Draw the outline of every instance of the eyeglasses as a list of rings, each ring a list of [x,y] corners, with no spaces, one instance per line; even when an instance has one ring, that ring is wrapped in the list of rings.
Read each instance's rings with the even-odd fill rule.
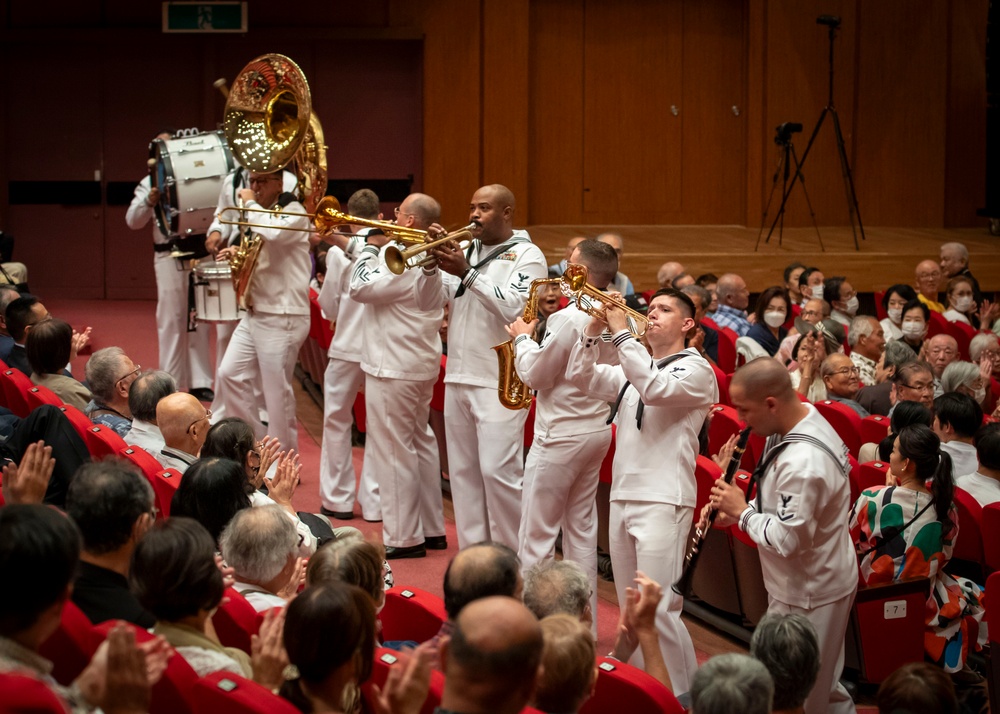
[[[249,181],[249,185],[257,185],[269,183],[279,181],[280,179],[276,177],[264,176],[266,177],[251,177]]]
[[[932,382],[930,383],[914,384],[912,385],[900,382],[899,385],[908,389],[911,389],[915,391],[928,391],[933,392],[934,388],[934,384]]]
[[[138,375],[141,370],[141,365],[136,365],[135,369],[131,371],[116,381],[116,386],[123,381],[134,375]]]
[[[190,433],[191,428],[196,424],[203,420],[207,419],[211,419],[212,415],[213,415],[211,409],[206,409],[205,415],[199,418],[194,421],[187,427],[186,432]]]
[[[400,207],[396,207],[395,209],[394,207],[394,214],[397,219],[401,216],[414,215],[414,214],[407,212],[402,211],[401,212]]]
[[[856,365],[851,367],[846,367],[829,373],[828,376],[839,375],[845,375],[849,374],[860,375],[860,370]]]
[[[822,317],[822,312],[813,310],[801,310],[801,317],[804,319],[808,317]]]
[[[931,355],[936,356],[942,355],[945,356],[953,356],[957,354],[957,352],[955,349],[944,347],[939,347],[931,350]]]

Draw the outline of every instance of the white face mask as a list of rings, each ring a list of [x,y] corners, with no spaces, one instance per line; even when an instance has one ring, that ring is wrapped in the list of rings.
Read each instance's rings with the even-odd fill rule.
[[[985,386],[975,390],[974,397],[975,401],[980,404],[985,400],[986,394],[986,390]]]
[[[844,311],[847,315],[851,316],[855,316],[859,308],[859,300],[857,296],[854,296],[845,303],[845,307]]]
[[[786,320],[786,315],[784,312],[772,311],[768,311],[764,313],[764,320],[767,325],[773,328],[777,328],[784,324]]]
[[[953,308],[959,312],[965,313],[969,311],[973,303],[973,298],[970,296],[963,296],[955,299],[953,303]]]
[[[899,325],[902,317],[903,308],[889,308],[887,311],[888,316],[892,323]]]
[[[922,338],[926,330],[926,324],[922,321],[907,321],[902,323],[901,330],[904,336],[913,339],[917,339]]]
[[[810,288],[809,289],[811,292],[812,297],[816,299],[823,299],[824,289],[824,285],[817,285]]]

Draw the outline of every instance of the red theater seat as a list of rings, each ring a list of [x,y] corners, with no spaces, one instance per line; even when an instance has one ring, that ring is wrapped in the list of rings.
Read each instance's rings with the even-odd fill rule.
[[[377,685],[382,690],[392,667],[405,667],[409,659],[407,654],[397,651],[379,647],[375,652],[372,672],[369,679],[362,687],[362,695],[367,705],[368,711],[375,711],[373,687]],[[439,706],[444,689],[445,679],[443,673],[437,670],[432,670],[428,695],[421,708],[421,714],[433,714],[435,708]]]
[[[443,601],[437,596],[418,588],[396,586],[386,591],[385,605],[379,616],[382,623],[382,634],[385,641],[409,641],[424,642],[436,636],[447,617]]]
[[[199,714],[298,714],[298,709],[288,701],[255,682],[228,672],[217,672],[195,680],[192,689],[193,713]]]
[[[730,379],[730,375],[727,375],[718,365],[712,364],[712,367],[715,374],[719,392],[719,403],[726,405],[731,405],[728,386]]]
[[[959,534],[955,542],[952,558],[970,562],[982,566],[984,562],[982,526],[983,509],[973,497],[961,488],[955,488],[953,499],[958,515]]]
[[[33,385],[29,378],[17,369],[7,369],[0,373],[0,378],[8,409],[20,418],[25,418],[31,411],[27,399],[27,392]]]
[[[65,714],[67,708],[63,701],[43,682],[35,676],[26,674],[18,674],[14,672],[0,673],[0,690],[3,700],[0,706],[0,711],[12,714]]]
[[[180,472],[174,469],[166,469],[152,456],[139,447],[128,446],[120,451],[120,456],[129,461],[139,468],[149,481],[153,488],[156,496],[157,507],[164,518],[169,517],[170,508],[173,496],[179,486],[182,476]]]
[[[822,400],[814,404],[819,413],[827,420],[847,446],[850,453],[857,459],[861,443],[861,417],[851,408],[838,402],[830,400]]]
[[[1000,571],[1000,503],[993,503],[982,509],[982,536],[984,551],[984,561],[988,571]]]
[[[39,385],[34,385],[26,392],[25,397],[29,410],[29,412],[40,406],[48,404],[58,407],[63,404],[62,400],[54,393],[46,387]]]
[[[728,328],[722,328],[718,330],[719,335],[718,346],[718,357],[717,364],[725,373],[730,374],[735,372],[737,364],[736,333],[732,330]]]
[[[86,667],[102,640],[85,614],[71,601],[67,600],[64,605],[59,627],[42,645],[39,651],[42,656],[54,663],[52,675],[60,684],[69,685]]]
[[[653,712],[667,714],[681,714],[685,711],[669,689],[639,668],[605,657],[597,657],[598,677],[593,696],[584,703],[580,710],[580,714],[603,714],[607,712]]]
[[[251,637],[258,632],[261,623],[263,619],[263,614],[257,612],[251,604],[236,590],[229,588],[224,593],[222,603],[212,618],[212,622],[220,641],[224,646],[236,648],[251,654]]]
[[[861,420],[861,443],[879,443],[890,433],[891,425],[889,417],[880,415],[870,415]]]
[[[904,664],[924,661],[925,607],[931,582],[926,578],[858,589],[848,628],[845,652],[846,667],[857,670],[862,681],[878,684]]]
[[[889,467],[888,463],[879,461],[872,461],[860,464],[858,472],[857,485],[860,496],[860,491],[885,485]]]

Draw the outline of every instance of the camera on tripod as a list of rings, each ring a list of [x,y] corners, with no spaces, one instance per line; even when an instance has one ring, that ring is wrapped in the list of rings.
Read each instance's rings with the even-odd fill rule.
[[[802,132],[804,126],[800,123],[786,122],[776,127],[776,135],[774,139],[775,143],[779,146],[785,146],[790,142],[793,134]]]

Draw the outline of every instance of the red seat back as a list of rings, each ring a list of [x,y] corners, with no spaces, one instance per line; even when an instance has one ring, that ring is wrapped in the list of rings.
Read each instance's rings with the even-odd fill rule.
[[[607,657],[597,657],[598,677],[593,696],[584,703],[580,710],[580,714],[602,714],[606,712],[655,712],[667,714],[682,714],[685,710],[667,687],[640,669]]]
[[[715,404],[712,409],[711,419],[708,429],[708,443],[709,453],[713,455],[718,454],[722,447],[731,436],[738,434],[741,429],[742,425],[734,408],[723,404]]]
[[[737,353],[736,344],[737,334],[732,330],[728,328],[721,328],[717,330],[719,334],[718,347],[718,359],[717,364],[725,373],[730,374],[735,372],[737,364]]]
[[[423,642],[436,636],[447,617],[443,601],[437,596],[417,588],[396,586],[386,591],[385,604],[379,616],[382,623],[383,639],[387,641],[408,640]]]
[[[0,705],[0,712],[15,714],[65,714],[67,707],[60,698],[42,681],[35,676],[27,674],[18,674],[14,672],[0,673],[0,690],[3,694],[3,701]]]
[[[58,407],[62,405],[63,401],[53,392],[44,386],[40,385],[33,385],[27,392],[25,396],[29,411],[33,410],[37,407],[47,404]]]
[[[616,424],[611,424],[612,436],[608,450],[602,462],[599,474],[599,479],[601,483],[612,484],[613,465],[616,447]]]
[[[695,473],[697,492],[696,498],[695,515],[699,514],[704,506],[708,503],[711,489],[717,479],[721,478],[723,473],[720,467],[711,459],[698,454],[696,461]]]
[[[42,645],[39,651],[42,656],[52,661],[54,666],[52,675],[60,684],[69,685],[86,667],[102,640],[85,614],[71,601],[67,600],[64,605],[59,627]]]
[[[17,369],[7,369],[0,373],[0,378],[8,409],[19,417],[24,418],[31,412],[27,399],[27,392],[33,385],[30,379]]]
[[[924,661],[924,611],[930,587],[929,579],[918,579],[859,589],[852,610],[847,636],[846,659],[848,666],[858,670],[863,681],[873,683],[880,683],[905,663]]]
[[[294,705],[257,683],[229,672],[220,671],[203,677],[194,682],[192,689],[193,710],[194,714],[298,714],[298,710]]]
[[[156,498],[157,507],[164,518],[169,517],[170,507],[173,496],[179,486],[182,476],[176,469],[166,469],[151,455],[139,447],[127,446],[118,453],[123,458],[138,467],[153,487]]]
[[[949,321],[946,326],[948,334],[955,338],[958,345],[960,359],[967,361],[970,359],[969,350],[969,345],[972,339],[976,336],[977,332],[971,325],[957,321]]]
[[[726,405],[731,405],[728,386],[730,377],[716,364],[711,364],[712,367],[715,374],[719,392],[719,403]]]
[[[877,461],[872,461],[860,464],[857,482],[860,491],[885,485],[889,467],[888,463]]]
[[[861,444],[861,417],[851,408],[838,402],[830,400],[821,400],[814,405],[821,415],[827,420],[847,446],[850,453],[857,459]]]
[[[955,487],[953,499],[958,515],[959,534],[955,542],[952,557],[981,564],[984,560],[982,526],[982,508],[976,500],[968,493],[960,488]]]
[[[948,322],[941,313],[931,310],[930,313],[930,319],[927,325],[927,331],[926,338],[932,337],[938,334],[949,334],[948,329]]]
[[[875,291],[873,295],[875,303],[876,313],[877,317],[880,321],[887,318],[888,314],[883,304],[883,300],[885,295],[885,291]]]
[[[59,408],[69,420],[74,428],[84,441],[92,457],[97,460],[110,456],[117,456],[119,452],[128,446],[112,429],[95,424],[80,410],[70,405],[63,404]]]
[[[992,571],[1000,571],[1000,503],[993,503],[982,509],[982,537],[984,552],[984,559],[987,570]],[[996,626],[1000,629],[1000,623]]]
[[[373,687],[377,685],[382,690],[392,667],[405,667],[410,655],[401,652],[380,647],[376,648],[371,676],[361,687],[362,695],[368,706],[368,711],[375,711]],[[444,689],[445,679],[443,673],[437,670],[432,670],[428,695],[421,708],[421,714],[433,714],[434,710],[439,706]]]
[[[212,622],[220,641],[224,646],[236,648],[251,654],[251,637],[258,632],[263,617],[239,592],[229,587],[224,593],[223,601],[212,618]]]
[[[880,443],[890,433],[891,425],[889,417],[880,415],[870,415],[861,420],[861,443]]]

